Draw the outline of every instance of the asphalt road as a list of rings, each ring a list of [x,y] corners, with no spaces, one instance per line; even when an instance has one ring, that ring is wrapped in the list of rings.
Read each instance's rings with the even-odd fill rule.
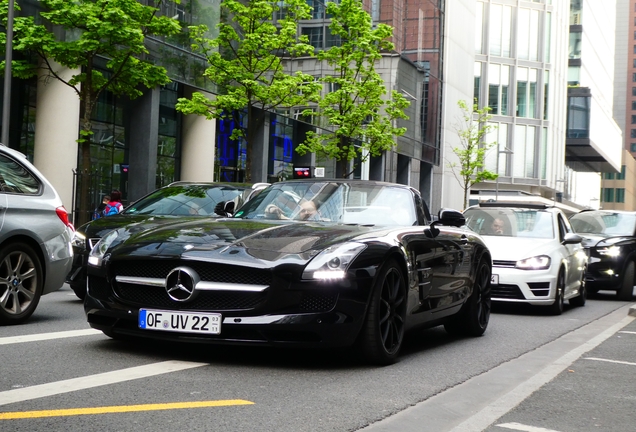
[[[441,327],[409,334],[400,363],[382,368],[361,365],[344,353],[244,348],[225,348],[169,344],[116,342],[87,328],[81,303],[67,287],[44,297],[32,319],[26,325],[0,327],[0,431],[137,431],[199,430],[204,431],[394,431],[507,430],[498,424],[518,424],[560,431],[613,430],[602,427],[567,429],[570,419],[554,407],[565,409],[583,398],[582,409],[595,403],[590,394],[572,390],[570,397],[551,400],[554,385],[574,385],[574,374],[580,387],[590,383],[582,374],[568,372],[568,366],[592,376],[602,370],[618,383],[606,385],[604,396],[612,402],[612,390],[628,382],[620,374],[627,365],[583,358],[591,357],[624,359],[611,351],[611,343],[621,340],[634,347],[636,335],[618,332],[634,327],[625,321],[630,303],[616,301],[611,295],[592,300],[583,308],[567,308],[562,316],[554,317],[532,308],[497,308],[485,336],[478,338],[452,338]],[[538,420],[529,413],[544,409]],[[552,413],[559,417],[551,424]]]

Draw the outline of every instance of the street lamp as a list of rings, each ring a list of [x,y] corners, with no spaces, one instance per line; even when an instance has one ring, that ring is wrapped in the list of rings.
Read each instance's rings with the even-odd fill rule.
[[[513,151],[507,147],[500,149],[499,145],[497,145],[497,152],[496,171],[497,175],[496,182],[496,196],[495,201],[498,201],[499,183],[499,165],[500,155],[503,154],[513,154]]]

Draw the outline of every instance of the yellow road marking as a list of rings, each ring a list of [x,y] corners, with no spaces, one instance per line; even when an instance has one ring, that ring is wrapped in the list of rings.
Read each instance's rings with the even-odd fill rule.
[[[86,415],[132,412],[181,409],[244,405],[251,405],[255,402],[240,400],[223,400],[211,401],[189,402],[154,404],[111,406],[87,408],[82,408],[51,410],[0,413],[0,420],[53,417]]]

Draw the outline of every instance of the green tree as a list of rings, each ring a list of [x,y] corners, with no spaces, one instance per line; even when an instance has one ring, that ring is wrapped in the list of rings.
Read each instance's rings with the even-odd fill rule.
[[[395,146],[395,137],[403,135],[407,129],[394,126],[397,119],[408,119],[403,110],[410,105],[405,97],[397,91],[392,91],[390,98],[386,97],[387,92],[385,84],[375,67],[382,57],[382,52],[393,50],[394,46],[389,40],[392,36],[392,27],[380,23],[374,28],[371,17],[364,9],[360,0],[343,0],[339,3],[327,3],[327,14],[331,15],[331,23],[329,27],[332,37],[339,39],[339,43],[317,54],[318,60],[326,62],[332,73],[320,79],[333,90],[320,99],[317,112],[306,110],[305,115],[325,118],[329,132],[309,132],[306,141],[298,146],[296,150],[301,155],[310,152],[336,159],[336,176],[342,178],[349,177],[349,161],[359,156],[363,160],[370,156],[377,156]]]
[[[244,138],[246,143],[245,181],[257,180],[253,168],[253,145],[264,118],[257,110],[267,111],[285,107],[304,105],[310,100],[318,100],[320,86],[312,76],[299,71],[291,75],[284,71],[283,58],[292,58],[313,53],[314,48],[308,44],[306,37],[297,38],[298,20],[311,18],[310,9],[305,0],[287,0],[283,3],[266,0],[222,0],[220,14],[228,19],[218,25],[218,37],[211,39],[207,37],[208,27],[204,25],[189,27],[194,40],[193,49],[204,54],[209,65],[203,75],[218,87],[218,95],[211,100],[201,93],[195,92],[191,99],[180,98],[176,108],[186,114],[202,115],[209,119],[235,117],[237,126],[230,137],[234,139]],[[237,118],[245,110],[247,115],[243,122]],[[274,15],[281,17],[274,22]]]
[[[486,152],[494,146],[496,142],[488,143],[484,140],[489,131],[496,127],[488,122],[492,117],[489,113],[491,109],[486,107],[480,109],[477,104],[472,105],[472,111],[464,100],[459,100],[458,105],[462,112],[461,121],[456,130],[460,140],[460,145],[451,149],[460,161],[448,163],[448,167],[452,169],[453,174],[463,189],[463,196],[464,208],[468,208],[468,194],[473,184],[488,180],[497,180],[498,174],[484,169]]]
[[[90,213],[88,171],[91,164],[90,146],[92,131],[92,113],[99,97],[104,91],[135,98],[143,94],[141,87],[152,88],[169,82],[166,70],[142,58],[149,52],[144,43],[147,36],[168,36],[182,31],[178,21],[158,14],[162,0],[158,0],[151,6],[147,6],[136,0],[39,0],[45,10],[40,15],[53,27],[35,24],[33,17],[17,17],[14,24],[15,34],[14,50],[34,54],[39,58],[38,67],[44,68],[49,77],[57,79],[73,89],[79,98],[81,107],[81,128],[78,141],[81,145],[80,223],[86,221]],[[58,73],[56,63],[78,71],[65,81]],[[97,58],[105,58],[105,71],[95,67]],[[28,70],[22,69],[18,73],[27,74]],[[37,73],[34,67],[32,73]]]

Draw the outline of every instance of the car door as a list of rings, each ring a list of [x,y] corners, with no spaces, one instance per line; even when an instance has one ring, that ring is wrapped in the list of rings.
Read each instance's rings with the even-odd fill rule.
[[[581,272],[578,260],[579,260],[577,255],[583,248],[581,243],[560,245],[563,251],[567,269],[566,276],[566,291],[569,291],[576,286],[581,277]],[[559,213],[557,217],[559,233],[559,242],[563,242],[565,235],[573,232],[568,220],[563,215]]]

